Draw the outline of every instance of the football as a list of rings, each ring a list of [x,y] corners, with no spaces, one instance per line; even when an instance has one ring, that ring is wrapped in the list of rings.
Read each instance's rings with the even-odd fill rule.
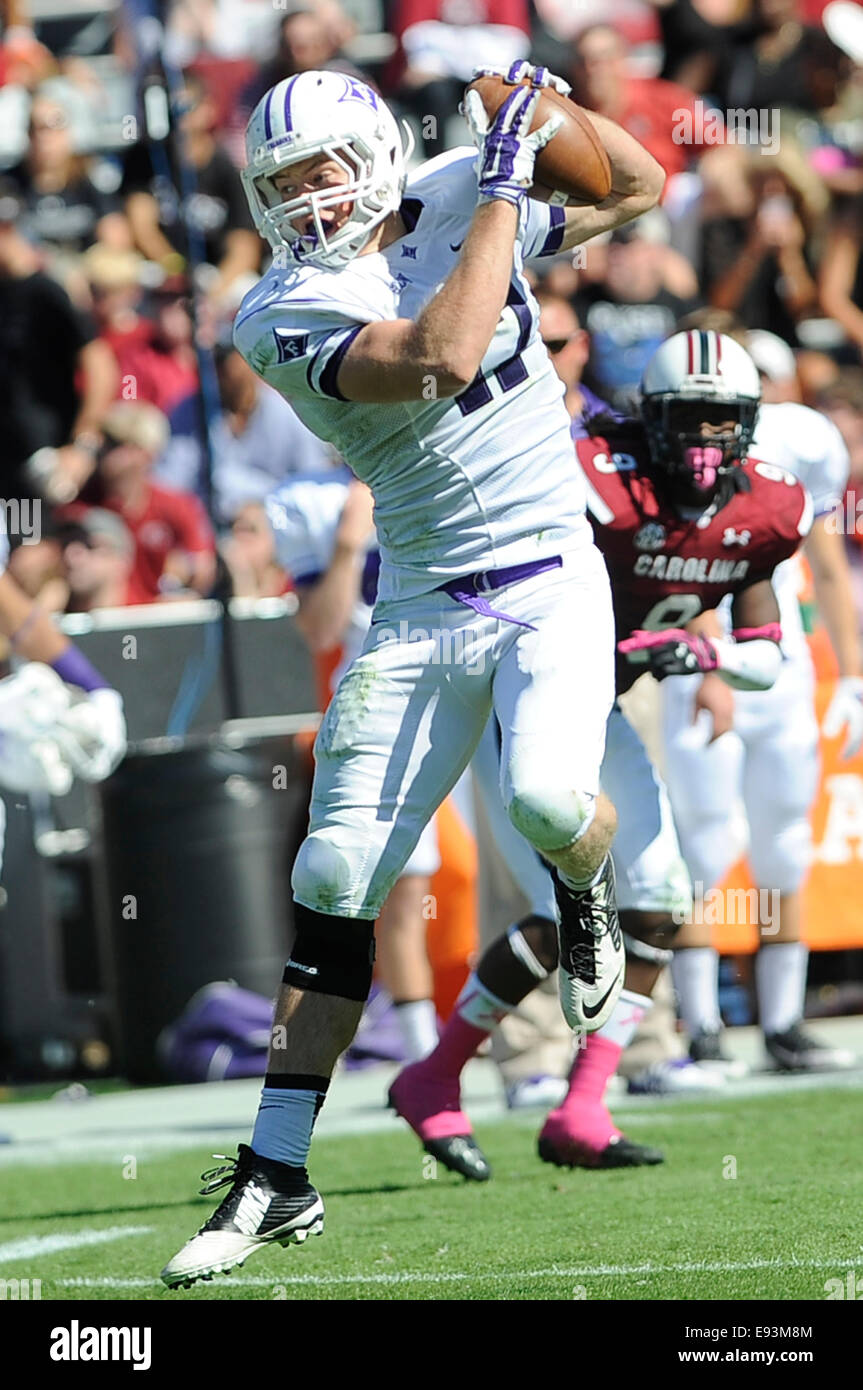
[[[537,180],[529,190],[529,196],[539,201],[580,205],[601,203],[611,192],[611,170],[608,156],[589,118],[577,104],[550,87],[540,89],[540,97],[530,131],[538,130],[553,113],[563,114],[564,123],[538,155],[536,162]],[[485,76],[471,82],[466,90],[477,89],[489,118],[493,117],[514,87],[499,76]],[[531,85],[526,78],[522,85]]]

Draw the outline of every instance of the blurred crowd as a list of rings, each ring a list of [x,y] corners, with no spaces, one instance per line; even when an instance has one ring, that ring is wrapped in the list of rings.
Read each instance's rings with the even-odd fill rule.
[[[568,77],[578,102],[621,123],[659,159],[668,175],[662,206],[636,223],[532,270],[543,301],[542,333],[569,392],[587,391],[621,409],[631,407],[644,363],[678,323],[715,327],[741,337],[758,363],[768,400],[800,400],[831,415],[847,440],[852,462],[850,518],[863,485],[863,7],[847,0],[423,0],[133,0],[75,4],[3,0],[0,74],[0,495],[6,501],[38,495],[44,502],[42,540],[16,548],[10,566],[25,589],[58,612],[207,594],[228,570],[235,594],[273,597],[292,586],[277,560],[262,501],[278,482],[293,475],[329,477],[338,460],[305,429],[286,403],[256,378],[230,344],[237,304],[269,262],[247,210],[239,176],[247,117],[268,86],[299,71],[331,67],[373,83],[414,130],[417,162],[468,140],[457,106],[473,68],[529,57]],[[159,105],[162,63],[168,74],[175,139],[160,141],[166,108]],[[846,538],[859,575],[863,571],[863,516]]]

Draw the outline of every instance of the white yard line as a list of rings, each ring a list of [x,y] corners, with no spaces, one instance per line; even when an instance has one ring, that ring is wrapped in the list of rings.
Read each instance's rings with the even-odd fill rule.
[[[150,1233],[153,1228],[146,1226],[110,1227],[101,1230],[89,1229],[69,1233],[27,1237],[0,1245],[0,1262],[30,1259],[74,1248],[99,1245],[126,1238]]]
[[[276,1289],[281,1286],[306,1287],[332,1287],[355,1285],[373,1285],[388,1286],[416,1283],[439,1285],[467,1282],[513,1282],[554,1278],[564,1280],[580,1278],[692,1273],[721,1274],[761,1270],[822,1269],[837,1270],[863,1266],[863,1256],[842,1259],[770,1259],[758,1258],[746,1261],[701,1261],[660,1264],[557,1266],[535,1270],[490,1271],[485,1273],[455,1271],[439,1272],[400,1272],[356,1275],[244,1276],[217,1276],[210,1287],[215,1290],[221,1287]],[[68,1277],[49,1281],[52,1286],[74,1289],[144,1289],[162,1286],[157,1278]]]

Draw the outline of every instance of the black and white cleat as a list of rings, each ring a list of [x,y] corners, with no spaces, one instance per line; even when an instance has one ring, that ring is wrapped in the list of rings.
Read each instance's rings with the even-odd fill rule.
[[[230,1183],[230,1190],[212,1216],[168,1263],[161,1272],[161,1280],[170,1287],[189,1287],[199,1280],[207,1280],[244,1263],[248,1257],[266,1245],[302,1244],[309,1237],[323,1232],[324,1205],[304,1170],[259,1156],[248,1145],[240,1144],[237,1158],[202,1175],[205,1186],[200,1190],[204,1196]]]
[[[823,1072],[846,1069],[855,1066],[858,1060],[852,1052],[846,1049],[833,1047],[812,1036],[800,1023],[796,1023],[783,1032],[765,1036],[764,1041],[768,1057],[774,1068],[781,1071],[798,1072]]]
[[[622,989],[625,969],[625,952],[615,899],[615,882],[612,861],[608,855],[598,881],[588,890],[575,890],[565,884],[557,871],[551,870],[560,919],[558,926],[559,956],[559,991],[562,1010],[569,1026],[578,1033],[594,1033],[608,1021]]]

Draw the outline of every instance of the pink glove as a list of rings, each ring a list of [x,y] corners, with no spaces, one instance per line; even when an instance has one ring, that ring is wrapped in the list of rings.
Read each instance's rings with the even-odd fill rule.
[[[632,663],[645,662],[658,681],[672,675],[688,675],[707,672],[717,669],[719,664],[717,652],[709,639],[691,634],[682,629],[671,629],[660,631],[636,630],[627,638],[618,643],[618,650]]]

